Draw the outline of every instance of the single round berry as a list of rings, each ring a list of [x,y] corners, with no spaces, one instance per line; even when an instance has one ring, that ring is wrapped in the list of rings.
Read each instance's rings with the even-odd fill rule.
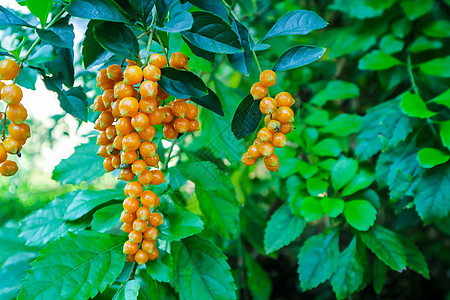
[[[135,213],[128,213],[124,211],[123,210],[121,216],[120,220],[121,222],[126,223],[131,225],[134,221],[137,218]]]
[[[295,129],[292,123],[290,122],[283,122],[285,123],[281,123],[280,130],[281,133],[285,134],[285,135],[290,133],[291,132]]]
[[[281,123],[279,121],[275,120],[270,120],[267,125],[267,128],[272,132],[279,132],[281,125]]]
[[[119,65],[115,64],[114,64],[107,67],[107,77],[112,80],[114,81],[118,81],[121,80],[122,76],[122,69]]]
[[[22,146],[17,140],[11,137],[6,137],[4,141],[3,142],[3,146],[7,153],[14,154],[16,154],[21,150]]]
[[[158,107],[157,103],[155,99],[151,97],[145,97],[147,98],[142,98],[139,102],[139,104],[141,112],[148,114],[150,114],[154,112]]]
[[[106,172],[110,172],[116,169],[114,167],[112,164],[112,157],[108,157],[104,159],[103,164],[104,168]]]
[[[260,105],[260,109],[262,113],[267,114],[271,114],[275,112],[277,108],[276,100],[270,97],[265,97],[261,100]]]
[[[125,97],[131,97],[134,95],[134,91],[135,91],[132,85],[125,84],[122,80],[114,85],[114,97],[117,99],[121,99]]]
[[[116,99],[114,96],[114,89],[107,89],[109,90],[105,90],[102,95],[102,100],[105,107],[105,108],[109,108]]]
[[[275,167],[279,165],[279,163],[278,156],[274,153],[273,152],[270,156],[264,157],[264,161],[265,165],[271,167]]]
[[[101,94],[94,99],[94,103],[93,103],[92,107],[94,111],[105,111],[106,109],[105,104],[104,106],[103,100]]]
[[[267,142],[271,141],[272,137],[272,133],[267,127],[263,127],[265,128],[260,129],[257,135],[257,138],[263,142]]]
[[[10,104],[17,104],[22,100],[23,96],[22,90],[21,89],[18,85],[14,84],[4,86],[1,90],[1,98],[5,103]]]
[[[156,144],[153,142],[147,142],[145,141],[140,144],[139,151],[140,155],[145,158],[146,157],[151,157],[155,156],[157,148]]]
[[[156,240],[159,234],[157,229],[154,227],[148,227],[148,228],[144,233],[144,238],[147,240]]]
[[[271,166],[265,165],[268,170],[274,172],[278,172],[279,168],[279,164],[273,167]]]
[[[12,176],[16,174],[18,170],[18,167],[15,161],[7,160],[0,164],[0,174],[3,176],[7,177]]]
[[[147,169],[147,165],[144,160],[140,159],[132,163],[132,164],[131,168],[133,173],[139,176],[143,171]]]
[[[139,108],[139,103],[137,99],[133,97],[126,97],[122,99],[121,100],[119,106],[120,114],[125,117],[131,117],[135,116],[138,112]]]
[[[263,142],[258,148],[262,156],[267,157],[273,154],[274,150],[274,148],[272,144],[267,142]]]
[[[118,119],[115,125],[116,132],[118,136],[125,135],[126,135],[132,132],[134,129],[131,122],[131,118],[127,117],[123,117],[119,119]]]
[[[140,197],[143,192],[143,188],[142,185],[135,181],[129,183],[125,186],[124,191],[125,195],[129,197]]]
[[[184,117],[187,111],[188,107],[188,105],[185,100],[178,99],[180,100],[178,100],[173,101],[170,105],[171,109],[174,116],[182,118]],[[195,105],[194,106],[195,108]]]
[[[157,66],[150,64],[143,69],[143,74],[145,79],[148,80],[153,81],[157,81],[160,79],[161,75],[161,70]]]
[[[281,133],[274,133],[272,137],[272,144],[273,146],[278,148],[282,148],[286,146],[286,138],[285,134]]]
[[[158,206],[160,201],[159,198],[153,191],[148,190],[143,192],[140,199],[143,206],[144,206],[150,209],[153,209]]]
[[[136,243],[138,244],[142,242],[143,238],[143,234],[140,232],[134,230],[130,232],[128,236],[130,242],[132,243]]]
[[[139,66],[135,65],[131,65],[127,67],[123,73],[123,78],[124,76],[123,82],[126,84],[132,85],[136,85],[140,83],[142,81],[143,77],[143,72],[141,68]]]
[[[287,107],[279,107],[276,112],[275,115],[275,119],[281,122],[293,122],[294,120],[294,113],[291,108]]]
[[[141,248],[142,246],[142,250],[149,254],[153,252],[156,247],[155,245],[155,241],[151,240],[144,240],[142,243]]]
[[[121,150],[123,149],[122,142],[124,138],[124,136],[122,135],[118,135],[120,136],[116,136],[113,141],[112,146],[116,149]]]
[[[165,138],[166,139],[171,140],[169,139],[174,139],[178,137],[178,132],[174,130],[173,123],[171,123],[169,124],[164,125],[163,132],[163,134]]]
[[[137,198],[133,198],[130,196],[123,201],[123,206],[125,214],[126,213],[135,213],[139,207],[140,205],[140,203],[138,199]]]
[[[109,140],[113,140],[116,137],[117,133],[116,135],[116,130],[114,125],[113,125],[106,127],[105,133],[107,137]]]
[[[147,253],[142,250],[139,250],[135,255],[134,260],[140,265],[141,265],[145,264],[148,260],[149,259]]]
[[[112,156],[111,162],[115,169],[119,169],[121,164],[121,161],[120,154],[118,155]]]
[[[141,208],[140,206],[136,212],[136,215],[138,219],[143,220],[147,220],[149,217],[151,213],[149,209],[147,207],[143,206]]]
[[[17,140],[20,140],[27,139],[31,136],[30,131],[30,127],[28,124],[24,123],[20,124],[10,123],[10,125],[8,127],[8,132],[11,137]]]
[[[200,124],[198,120],[189,120],[189,130],[187,131],[192,132],[199,131],[200,129]]]
[[[137,243],[131,243],[130,241],[126,241],[124,244],[123,251],[124,254],[135,254],[139,249],[139,244]]]
[[[177,132],[182,134],[183,133],[187,132],[189,129],[190,123],[188,119],[182,118],[177,118],[173,123],[174,130]]]
[[[143,97],[156,97],[158,92],[158,86],[156,82],[149,80],[145,80],[147,81],[142,82],[140,86],[139,87],[139,92],[142,98]]]
[[[249,158],[247,151],[242,157],[241,160],[242,164],[243,163],[247,166],[251,166],[255,164],[256,163],[256,159]]]
[[[283,106],[288,107],[292,106],[295,102],[295,101],[291,95],[287,92],[282,92],[278,94],[277,94],[275,98],[277,105],[281,107]]]
[[[162,225],[164,222],[163,218],[161,214],[157,212],[152,212],[148,219],[149,223],[152,227],[156,227]]]
[[[258,82],[254,84],[253,84],[250,92],[254,100],[258,100],[263,98],[267,95],[268,91],[266,87],[264,86],[259,82]]]
[[[125,135],[122,141],[122,150],[125,151],[134,151],[138,150],[141,144],[141,139],[137,133],[134,132],[126,135]]]
[[[274,85],[275,85],[277,77],[275,72],[271,70],[264,70],[260,75],[260,83],[266,87],[270,87]]]
[[[165,106],[161,108],[160,108],[163,112],[165,116],[163,120],[160,122],[163,124],[168,124],[172,122],[174,118],[171,107]]]
[[[149,61],[150,64],[155,66],[161,69],[165,67],[167,63],[167,61],[166,57],[158,53],[155,53],[150,56]]]
[[[131,167],[128,167],[121,169],[118,177],[119,180],[130,181],[131,181],[135,178],[135,174],[132,172]]]
[[[104,145],[99,147],[96,154],[103,158],[105,158],[109,157],[109,155],[107,151],[107,145]]]
[[[153,177],[153,175],[151,171],[149,170],[145,170],[139,175],[138,180],[138,181],[141,185],[146,186],[147,186],[152,183]]]
[[[101,145],[103,146],[107,145],[111,143],[111,140],[109,140],[105,131],[101,131],[97,137],[96,141],[96,145]],[[26,124],[25,122],[24,124]]]
[[[176,69],[184,69],[189,70],[188,63],[188,57],[182,53],[180,52],[174,52],[171,56],[169,63],[170,67],[172,67]]]
[[[159,252],[157,248],[155,248],[151,254],[148,254],[148,259],[151,260],[156,260],[159,256]]]
[[[143,130],[138,133],[139,137],[144,141],[150,142],[151,141],[152,141],[156,133],[155,129],[153,126],[149,125]]]
[[[133,223],[133,229],[136,231],[143,232],[147,230],[148,226],[147,221],[138,219],[136,219]]]
[[[13,60],[9,59],[5,59],[1,61],[0,62],[0,80],[11,80],[17,77],[19,73],[20,69],[20,67],[18,63]]]
[[[138,155],[137,151],[125,151],[120,154],[121,156],[121,164],[131,164],[138,159]]]
[[[166,182],[166,180],[163,173],[159,170],[152,170],[153,176],[152,184],[155,185],[159,185],[165,182]]]
[[[161,124],[161,123],[165,116],[164,112],[160,109],[156,109],[153,113],[149,114],[148,118],[149,116],[150,125],[152,125],[152,126]]]
[[[190,103],[187,104],[187,109],[185,114],[185,118],[189,119],[190,120],[196,120],[198,116],[198,109],[194,104]]]
[[[19,103],[20,104],[11,104],[7,106],[6,111],[6,116],[10,121],[20,125],[21,124],[26,120],[27,116],[28,116],[27,111],[23,106],[23,105]]]
[[[149,126],[149,119],[146,113],[138,112],[131,120],[132,125],[137,132],[139,132],[143,130],[147,127]]]
[[[128,223],[124,223],[124,225],[123,223],[120,229],[125,232],[128,233],[132,232],[133,230],[132,225]]]
[[[147,165],[151,167],[157,167],[160,160],[159,161],[159,156],[156,152],[155,155],[156,156],[150,157],[145,157],[144,160]]]
[[[247,153],[248,153],[248,157],[252,159],[259,159],[257,158],[261,157],[261,153],[259,151],[258,147],[255,145],[253,145],[249,147]]]
[[[99,116],[97,120],[99,122],[99,126],[104,130],[106,130],[107,127],[112,125],[115,119],[111,112],[109,111],[103,111]]]

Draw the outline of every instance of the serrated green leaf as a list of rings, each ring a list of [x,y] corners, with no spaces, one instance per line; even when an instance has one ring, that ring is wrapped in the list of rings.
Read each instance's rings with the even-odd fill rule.
[[[425,258],[419,249],[408,237],[398,234],[397,236],[401,242],[406,255],[406,259],[408,267],[422,275],[427,279],[430,280],[429,273],[429,269]]]
[[[105,49],[123,58],[131,59],[135,61],[139,60],[139,47],[137,39],[133,31],[129,27],[122,23],[112,22],[104,22],[94,27],[93,32],[95,38],[100,45]],[[112,40],[111,36],[115,36]]]
[[[336,198],[330,198],[326,197],[321,199],[321,203],[323,211],[331,218],[335,218],[343,212],[344,208],[344,200]]]
[[[318,196],[321,194],[322,194],[327,191],[329,184],[328,182],[323,180],[319,178],[312,177],[312,178],[307,179],[307,189],[311,196]]]
[[[93,218],[91,224],[92,230],[99,232],[107,232],[119,223],[121,214],[123,210],[123,205],[119,203],[117,204],[112,204],[98,210],[94,213]]]
[[[267,254],[271,253],[280,249],[285,246],[286,246],[300,236],[304,229],[306,225],[306,221],[301,218],[295,216],[292,212],[289,204],[284,204],[273,214],[268,222],[265,230],[264,239],[264,247]]]
[[[304,217],[306,221],[311,222],[315,221],[323,217],[324,216],[324,212],[322,208],[321,202],[319,199],[312,197],[306,197],[302,199],[301,198],[301,202],[299,214]]]
[[[1,299],[16,299],[17,296],[20,290],[20,286],[27,273],[26,271],[31,268],[30,261],[36,257],[38,253],[30,253],[16,252],[17,254],[9,257],[7,261],[1,266],[0,271],[0,295]]]
[[[400,241],[397,237],[395,233],[388,229],[380,225],[375,225],[369,230],[365,232],[361,232],[361,236],[362,240],[367,247],[382,261],[394,270],[399,271],[406,267],[406,256]]]
[[[445,57],[433,59],[419,65],[420,70],[425,73],[429,75],[432,75],[442,77],[450,77],[450,55]]]
[[[342,191],[341,197],[342,196],[346,196],[351,195],[361,190],[370,186],[375,179],[375,175],[373,171],[371,170],[365,169],[361,169],[350,182],[346,185]]]
[[[172,244],[172,252],[174,264],[174,271],[172,279],[172,283],[180,294],[180,299],[215,299],[222,300],[236,299],[236,288],[225,256],[220,249],[206,240],[197,236],[194,236]]]
[[[162,282],[168,282],[172,279],[173,265],[172,256],[164,251],[159,250],[159,255],[157,260],[149,260],[146,264],[146,269],[148,274],[155,280]]]
[[[196,75],[191,72],[174,69],[174,68],[167,67],[161,69],[161,78],[158,83],[162,89],[171,95],[177,98],[183,99],[191,97],[202,97],[208,94],[208,90],[206,86],[202,80]]]
[[[122,252],[124,238],[103,233],[90,232],[86,231],[77,235],[71,234],[56,241],[49,244],[47,248],[43,250],[37,260],[33,262],[33,266],[22,285],[18,299],[22,300],[31,299],[37,300],[42,299],[60,298],[63,286],[64,297],[71,299],[86,299],[94,296],[99,292],[104,291],[106,287],[114,282],[121,272],[124,264],[125,257]]]
[[[199,216],[191,212],[187,211],[179,211],[171,213],[164,215],[164,224],[159,227],[158,228],[161,238],[170,241],[177,241],[200,232],[203,230],[203,222]]]
[[[273,71],[277,72],[289,70],[309,64],[321,58],[324,53],[325,53],[326,49],[321,47],[304,45],[298,45],[300,46],[295,46],[289,49],[280,56],[273,68]]]
[[[112,300],[136,300],[138,296],[140,287],[138,282],[135,280],[127,280],[120,288],[116,293],[113,298]]]
[[[71,0],[70,4],[66,8],[69,14],[76,17],[85,18],[93,20],[101,20],[117,22],[128,22],[128,20],[121,12],[116,4],[112,4],[109,0]]]
[[[445,163],[450,159],[450,155],[447,153],[441,150],[433,148],[424,148],[420,150],[419,150],[417,154],[417,159],[421,167],[426,168],[431,168],[437,165],[439,165]]]
[[[446,106],[446,107],[450,108],[450,89],[446,90],[446,91],[430,100],[429,99],[429,103],[434,103]]]
[[[332,230],[309,238],[302,247],[298,256],[298,270],[301,288],[307,290],[315,287],[329,279],[338,268],[340,252],[339,251],[339,235],[337,230]]]
[[[52,3],[53,5],[53,0],[26,0],[26,4],[31,13],[37,17],[38,17],[41,23],[42,27],[44,27],[47,21],[48,16],[51,9]]]
[[[126,198],[121,189],[107,189],[103,190],[96,191],[92,190],[81,190],[76,193],[73,198],[64,215],[64,219],[69,220],[75,220],[81,217],[89,212],[96,207],[103,204],[115,199],[122,199]]]
[[[0,253],[3,253],[0,257],[0,265],[4,265],[11,258],[20,253],[19,257],[31,257],[41,249],[38,247],[25,246],[26,239],[19,235],[20,233],[18,224],[11,219],[4,224],[0,228]]]
[[[237,140],[243,138],[253,133],[257,128],[261,120],[262,114],[260,108],[259,109],[260,100],[253,100],[253,98],[250,94],[243,99],[237,108],[232,120],[231,129]]]
[[[345,202],[344,210],[343,213],[347,221],[351,226],[360,231],[367,231],[371,227],[372,227],[376,219],[377,211],[372,205],[369,201],[363,200],[354,200]]]
[[[436,113],[429,110],[428,109],[425,103],[421,98],[419,95],[410,93],[411,92],[407,92],[403,94],[402,99],[400,103],[400,106],[403,112],[409,116],[413,117],[424,118],[428,118],[433,116],[437,114]]]
[[[368,53],[360,60],[358,65],[361,70],[379,70],[388,69],[394,66],[404,64],[394,57],[379,50],[374,50]]]
[[[327,102],[331,100],[338,100],[336,99],[342,100],[352,98],[359,96],[359,90],[358,86],[353,83],[340,80],[335,80],[328,82],[326,88],[322,90],[311,99],[310,103],[320,106],[323,106]]]
[[[337,136],[347,136],[354,133],[358,133],[363,119],[362,117],[355,114],[340,114],[328,123],[325,127],[320,129],[320,133],[331,133]]]
[[[342,150],[340,145],[338,141],[334,139],[330,138],[325,138],[327,139],[322,140],[313,147],[313,149],[314,153],[320,156],[329,156],[336,157],[340,154]]]
[[[331,279],[331,284],[334,292],[335,292],[337,299],[345,299],[358,290],[363,281],[364,273],[364,267],[359,256],[357,248],[357,239],[355,236],[350,243],[344,251],[340,255],[338,266],[336,271],[333,275]]]
[[[355,176],[357,172],[358,168],[358,163],[356,160],[342,156],[336,163],[331,171],[331,180],[333,188],[337,191],[352,180]]]

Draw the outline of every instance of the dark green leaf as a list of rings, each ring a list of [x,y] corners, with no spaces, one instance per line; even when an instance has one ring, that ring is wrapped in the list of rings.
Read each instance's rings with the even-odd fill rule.
[[[296,10],[288,13],[281,17],[275,24],[261,41],[262,41],[275,36],[288,35],[294,34],[305,35],[314,30],[319,29],[326,27],[328,23],[326,22],[314,12],[305,10]]]
[[[411,21],[422,16],[430,12],[434,5],[434,0],[403,0],[402,2],[401,0],[401,5],[405,13]]]
[[[406,259],[408,267],[417,272],[423,275],[426,279],[430,280],[429,273],[429,269],[425,258],[419,249],[408,237],[401,235],[397,234],[397,236],[401,242],[406,255]]]
[[[116,22],[128,22],[127,18],[121,12],[117,5],[107,0],[72,0],[70,4],[66,8],[67,12],[71,15],[77,17],[89,19],[94,20],[102,20]],[[115,37],[117,35],[112,35]]]
[[[123,211],[123,207],[121,203],[109,205],[96,211],[93,216],[92,222],[91,224],[92,230],[99,232],[106,232],[108,231],[118,224],[120,219],[121,213]]]
[[[253,133],[257,128],[261,120],[262,114],[260,108],[259,109],[260,100],[254,100],[250,94],[244,98],[237,108],[232,121],[231,128],[233,133],[237,139],[243,138]]]
[[[220,0],[211,0],[207,1],[199,0],[188,0],[191,4],[200,8],[206,11],[209,11],[221,17],[222,18],[226,21],[228,21],[228,12],[226,8]]]
[[[169,11],[177,2],[176,0],[156,0],[156,4],[155,2],[157,13],[158,18],[158,22],[157,24],[161,25],[166,16]]]
[[[393,54],[399,52],[403,49],[404,43],[404,41],[398,40],[397,40],[393,34],[390,34],[383,37],[380,43],[380,47],[383,52],[387,54]]]
[[[300,46],[295,46],[284,52],[278,60],[272,70],[276,72],[288,70],[303,66],[311,63],[321,58],[324,53],[325,53],[326,49],[321,47],[304,45],[298,45]]]
[[[431,37],[446,38],[450,37],[450,32],[449,34],[450,28],[450,21],[448,20],[443,19],[441,20],[436,20],[432,22],[431,22],[426,26],[423,29],[426,35],[430,36]]]
[[[371,170],[365,169],[361,169],[355,176],[344,188],[341,195],[346,196],[351,195],[361,190],[370,186],[375,179],[375,175],[373,171]]]
[[[37,17],[38,17],[41,23],[42,27],[44,27],[47,21],[48,16],[51,9],[52,3],[53,5],[53,0],[26,0],[26,4],[31,13]]]
[[[73,48],[73,41],[75,37],[72,24],[69,25],[68,22],[69,18],[68,17],[61,19],[48,29],[35,29],[41,39],[45,42],[57,47],[69,48]]]
[[[381,294],[381,293],[386,282],[387,277],[388,267],[380,260],[379,259],[375,259],[374,266],[374,277],[373,281],[374,289],[377,294]]]
[[[31,269],[30,261],[36,257],[38,253],[28,253],[18,252],[15,256],[10,256],[6,262],[1,266],[0,271],[0,299],[16,299],[19,292],[21,283],[27,274],[27,270]]]
[[[348,223],[354,228],[360,231],[365,231],[369,229],[374,223],[376,219],[377,211],[372,205],[369,201],[363,200],[354,200],[345,202],[344,210],[343,213]]]
[[[135,9],[141,18],[141,20],[145,22],[148,18],[148,17],[151,13],[153,7],[154,7],[156,0],[130,0],[130,2],[131,6]]]
[[[270,299],[272,284],[271,280],[269,276],[265,271],[257,262],[257,261],[246,252],[244,252],[244,257],[246,269],[247,276],[247,284],[253,298],[251,299]]]
[[[314,196],[318,196],[324,193],[328,190],[329,185],[328,181],[325,181],[319,178],[313,177],[308,179],[307,180],[307,189],[310,195]]]
[[[309,222],[313,222],[323,217],[325,213],[323,210],[321,203],[321,200],[318,199],[313,197],[306,197],[302,199],[297,199],[301,201],[300,209],[298,212],[294,210],[294,213],[299,213],[305,220]]]
[[[71,234],[56,241],[50,244],[41,253],[37,260],[33,263],[33,267],[23,283],[18,299],[22,300],[31,299],[49,299],[61,296],[61,287],[64,286],[64,294],[67,299],[86,299],[94,296],[99,292],[104,291],[106,287],[114,282],[121,272],[124,264],[124,256],[122,252],[124,238],[103,233],[90,232],[86,231],[77,235]]]
[[[64,82],[67,87],[73,87],[74,81],[74,53],[73,49],[56,47],[55,50],[57,57],[49,62],[45,63],[45,65],[49,72],[53,75],[52,77]],[[81,99],[85,99],[83,95],[80,95]]]
[[[213,63],[214,63],[216,55],[216,54],[212,52],[206,51],[194,45],[188,40],[184,37],[182,36],[183,41],[185,42],[194,54],[207,60]]]
[[[208,89],[208,94],[204,96],[200,97],[191,97],[190,100],[212,111],[221,116],[224,116],[224,114],[221,102],[217,95],[209,88]]]
[[[2,6],[0,6],[0,26],[14,26],[12,25],[23,26],[32,27],[32,26],[20,18],[16,16],[10,11]]]
[[[440,122],[440,134],[441,140],[444,146],[446,146],[449,150],[450,148],[450,121],[443,121],[445,122]]]
[[[207,87],[201,79],[196,75],[191,72],[174,69],[174,68],[167,67],[161,69],[161,78],[158,82],[159,86],[165,91],[171,95],[177,98],[183,99],[191,97],[202,97],[207,95],[208,91]]]
[[[38,71],[30,67],[26,67],[21,70],[17,78],[17,84],[21,86],[29,89],[34,90],[36,89],[35,85],[38,77]]]
[[[450,159],[450,155],[447,153],[441,150],[433,148],[422,148],[417,154],[417,159],[421,167],[426,168],[431,168],[437,165],[445,163]]]
[[[253,53],[251,49],[251,38],[247,28],[240,22],[233,19],[232,25],[234,30],[238,33],[240,42],[244,50],[242,53],[228,54],[228,59],[235,69],[239,71],[245,75],[249,75],[253,61]]]
[[[94,27],[93,33],[95,38],[103,48],[123,58],[127,58],[133,60],[139,60],[139,47],[137,39],[133,31],[127,26],[125,24],[112,22],[104,22]],[[114,38],[110,37],[114,36]]]
[[[89,212],[96,207],[103,204],[115,199],[119,199],[121,200],[125,198],[121,189],[105,189],[97,191],[91,190],[81,190],[76,193],[73,198],[64,215],[64,219],[69,220],[75,220],[81,217]]]
[[[441,48],[443,44],[442,43],[441,41],[435,41],[429,40],[424,36],[420,36],[411,44],[410,48],[412,52],[418,52],[430,50],[437,49]]]
[[[52,46],[47,44],[48,45],[43,45],[36,50],[30,57],[28,60],[29,65],[36,66],[38,66],[43,63],[48,62],[56,58],[56,53],[53,47]]]
[[[89,21],[88,28],[85,34],[85,38],[83,42],[82,52],[82,56],[84,67],[88,68],[102,63],[114,55],[110,52],[105,50],[97,41],[94,36],[91,26],[95,21]]]
[[[186,211],[177,211],[168,214],[164,214],[164,224],[159,227],[158,228],[161,238],[170,241],[177,241],[200,232],[203,230],[203,223],[200,217],[192,212]]]
[[[164,251],[159,250],[159,257],[155,260],[149,260],[146,264],[146,269],[148,274],[155,280],[162,282],[168,282],[172,279],[173,265],[172,256]]]
[[[178,10],[174,12],[173,9],[171,15],[171,16],[169,21],[162,27],[154,26],[157,28],[162,31],[171,33],[175,33],[185,31],[191,29],[192,26],[194,21],[192,16],[189,12],[182,10]]]

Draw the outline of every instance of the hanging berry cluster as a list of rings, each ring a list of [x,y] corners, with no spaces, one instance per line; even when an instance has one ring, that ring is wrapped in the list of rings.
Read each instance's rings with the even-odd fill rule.
[[[294,120],[294,112],[290,107],[296,102],[288,92],[282,92],[276,95],[275,99],[270,97],[265,97],[268,93],[268,88],[272,86],[276,83],[276,75],[274,71],[270,70],[265,70],[260,75],[260,81],[254,84],[251,88],[251,94],[254,100],[260,100],[260,109],[262,113],[266,115],[264,119],[265,127],[260,129],[254,142],[243,156],[241,160],[245,165],[250,166],[255,164],[258,158],[263,158],[266,168],[270,171],[278,172],[279,168],[279,162],[278,157],[274,152],[274,147],[279,148],[283,148],[286,144],[286,135],[290,133],[294,128],[292,123]]]
[[[0,80],[13,80],[13,83],[5,84],[4,82],[0,81],[0,99],[6,103],[5,117],[2,112],[0,115],[0,120],[3,124],[2,137],[2,143],[0,143],[0,174],[3,176],[12,176],[16,174],[18,170],[17,162],[8,159],[8,154],[20,156],[22,147],[30,136],[30,126],[24,122],[26,121],[28,114],[24,106],[20,103],[23,97],[23,93],[20,87],[14,83],[20,71],[20,66],[15,61],[8,59],[0,61]],[[7,126],[8,121],[10,122],[8,128]],[[8,131],[6,136],[6,127]]]
[[[198,131],[200,127],[197,119],[198,111],[194,104],[187,103],[188,99],[176,99],[167,105],[165,103],[169,96],[157,83],[161,76],[161,68],[166,67],[167,61],[163,55],[155,53],[150,56],[148,65],[142,68],[136,62],[128,61],[128,65],[124,71],[120,65],[111,65],[107,68],[99,71],[97,75],[97,84],[103,90],[103,94],[96,97],[93,106],[94,110],[102,112],[95,123],[95,128],[100,131],[96,142],[100,146],[97,154],[104,158],[104,167],[107,173],[120,168],[119,179],[130,182],[125,186],[124,192],[127,197],[123,202],[123,211],[121,216],[122,230],[129,234],[129,239],[124,245],[123,251],[127,256],[126,261],[144,264],[149,260],[154,260],[158,258],[159,254],[156,244],[158,233],[157,227],[164,223],[162,215],[155,211],[159,205],[159,197],[150,189],[152,185],[159,185],[165,182],[164,174],[158,169],[160,159],[156,151],[158,146],[153,141],[156,131],[154,126],[163,125],[163,134],[166,139],[177,139],[182,133]],[[184,54],[177,52],[170,57],[169,66],[178,69],[188,69],[188,59]]]

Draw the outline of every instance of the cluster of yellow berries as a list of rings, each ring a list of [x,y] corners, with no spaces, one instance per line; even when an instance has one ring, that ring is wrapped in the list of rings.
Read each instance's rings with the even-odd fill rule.
[[[254,100],[260,100],[260,109],[262,113],[266,115],[264,121],[266,126],[260,129],[254,142],[243,156],[241,160],[245,165],[250,166],[255,164],[258,158],[263,158],[266,168],[271,171],[277,172],[279,169],[279,162],[278,157],[274,152],[274,147],[283,148],[286,144],[286,135],[290,133],[294,128],[292,123],[294,120],[294,112],[290,107],[296,102],[288,92],[282,92],[276,95],[275,99],[270,97],[265,97],[268,93],[268,88],[272,86],[276,83],[276,74],[271,70],[265,70],[260,75],[260,81],[254,84],[251,88],[251,94]]]
[[[156,244],[158,233],[157,227],[164,223],[162,215],[154,210],[159,206],[159,197],[149,189],[152,185],[158,185],[166,182],[163,174],[158,168],[160,159],[157,153],[157,146],[153,141],[156,131],[154,126],[163,125],[163,134],[166,139],[174,139],[186,132],[193,132],[199,130],[198,111],[196,105],[186,102],[190,99],[175,99],[167,105],[165,103],[169,96],[157,83],[161,76],[161,68],[166,66],[167,60],[163,55],[156,53],[150,56],[148,65],[142,68],[135,62],[127,60],[128,64],[124,71],[120,65],[111,65],[105,69],[100,70],[97,75],[97,83],[104,93],[94,99],[93,110],[102,112],[95,123],[95,128],[100,131],[96,142],[100,146],[97,154],[104,158],[104,167],[107,173],[120,168],[119,179],[130,182],[125,186],[124,192],[127,197],[123,202],[124,211],[121,216],[122,230],[129,234],[129,239],[124,245],[123,251],[127,256],[126,261],[144,264],[149,260],[156,260],[159,254]],[[177,52],[170,57],[169,66],[179,69],[188,69],[188,59],[184,54]]]
[[[13,80],[19,75],[20,67],[15,61],[8,59],[0,61],[0,99],[6,104],[5,116],[0,112],[0,121],[3,125],[2,137],[2,141],[0,144],[0,174],[3,176],[12,176],[16,174],[18,170],[17,163],[11,160],[8,160],[8,154],[17,155],[20,157],[22,147],[30,136],[30,126],[24,122],[26,121],[28,114],[24,106],[20,103],[23,97],[22,89],[14,83],[5,84],[2,80]],[[6,135],[6,128],[8,120],[10,121],[8,128],[8,135]]]

